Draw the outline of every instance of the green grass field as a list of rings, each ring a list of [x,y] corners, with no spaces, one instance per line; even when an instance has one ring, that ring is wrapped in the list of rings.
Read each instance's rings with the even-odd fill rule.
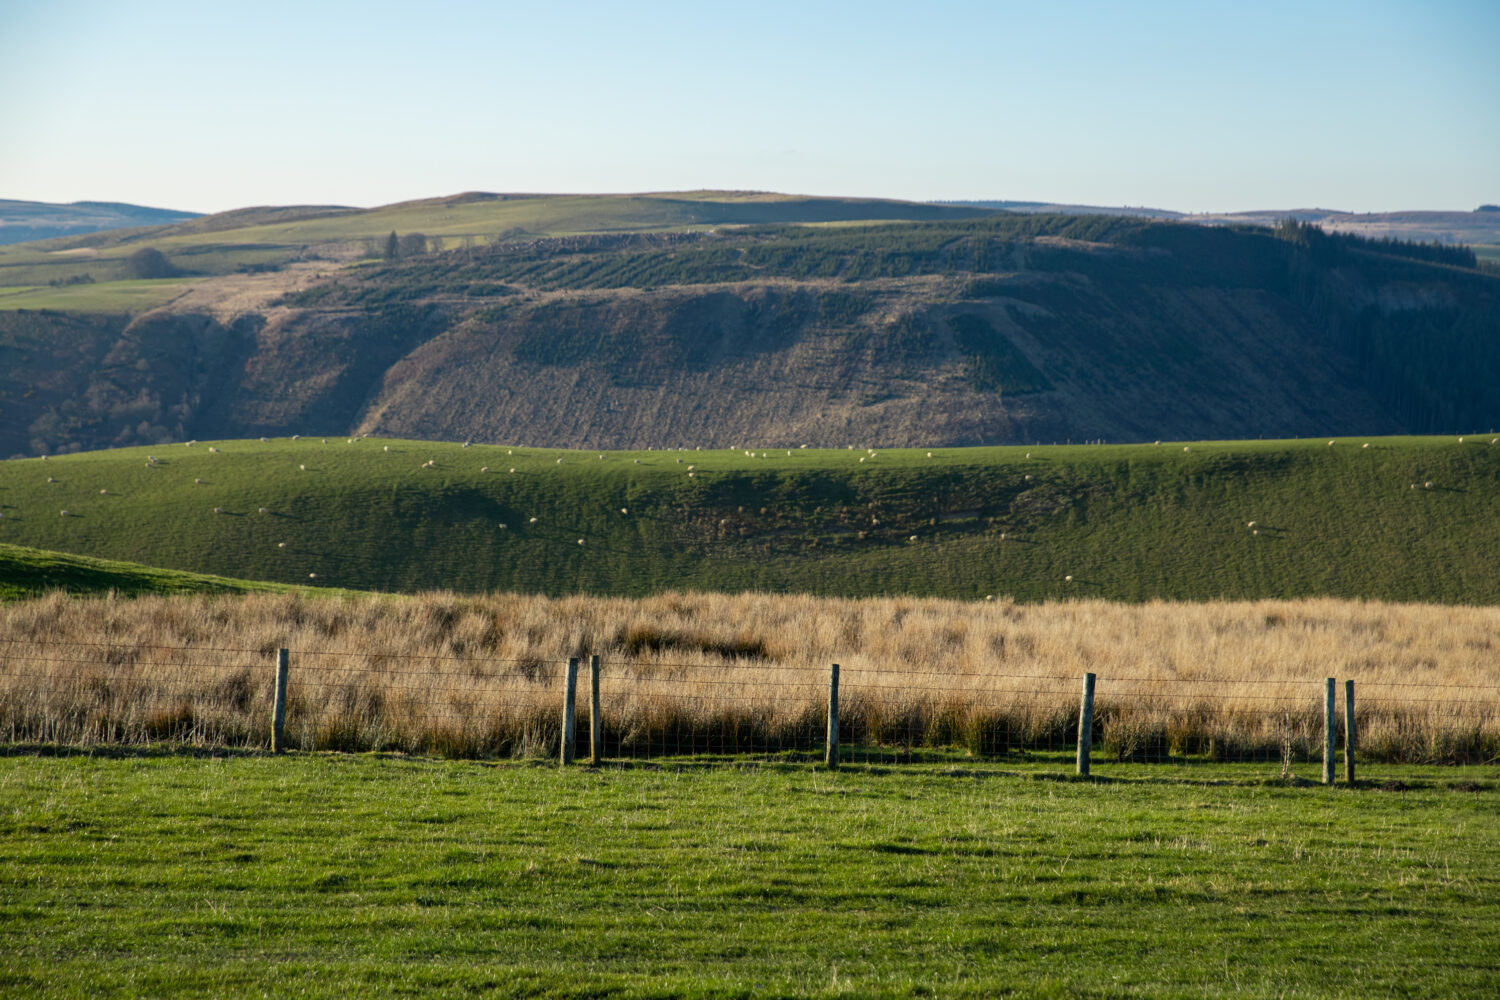
[[[801,765],[693,763],[591,770],[365,757],[2,757],[0,768],[0,994],[33,997],[313,996],[690,997],[1482,997],[1500,992],[1500,845],[1492,772],[1456,772],[1445,782],[1327,789],[1267,780],[1265,768],[1229,767],[1166,780],[1134,773],[1088,782],[1067,780],[1057,765],[1005,771],[977,766],[826,771]]]
[[[76,556],[0,543],[0,601],[14,600],[62,589],[76,595],[94,595],[112,592],[122,596],[153,594],[277,593],[284,592],[328,593],[319,589],[164,570],[132,563]]]
[[[344,438],[180,444],[0,462],[0,542],[229,577],[366,590],[647,594],[669,589],[793,591],[827,595],[915,594],[980,599],[991,593],[1025,600],[1094,597],[1122,600],[1331,596],[1450,603],[1500,603],[1500,449],[1486,437],[1322,441],[939,449],[884,452],[765,449],[766,459],[736,451],[608,453],[564,451]]]
[[[25,286],[0,288],[0,309],[46,309],[81,312],[131,313],[149,310],[170,302],[192,286],[194,279],[125,280],[58,286]]]

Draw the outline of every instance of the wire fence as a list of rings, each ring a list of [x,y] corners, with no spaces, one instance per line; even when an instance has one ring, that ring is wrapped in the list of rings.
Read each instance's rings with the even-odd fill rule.
[[[598,761],[744,755],[841,764],[955,760],[1034,761],[1092,767],[1255,762],[1286,777],[1327,775],[1334,753],[1367,768],[1446,767],[1500,762],[1500,692],[1495,685],[1359,682],[1332,689],[1326,679],[1222,680],[1149,675],[1088,676],[904,668],[902,664],[789,664],[762,659],[686,662],[627,656],[585,659],[500,658],[19,640],[0,638],[0,743],[12,747],[176,746],[221,750],[385,751],[461,758],[548,757]],[[285,687],[278,701],[278,656],[286,665]]]

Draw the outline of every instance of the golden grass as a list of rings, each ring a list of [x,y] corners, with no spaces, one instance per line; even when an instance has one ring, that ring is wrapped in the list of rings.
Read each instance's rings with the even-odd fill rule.
[[[176,743],[210,746],[268,746],[276,649],[293,650],[287,731],[290,745],[310,749],[389,749],[460,756],[551,754],[557,747],[564,660],[601,654],[606,753],[772,751],[821,745],[828,663],[840,662],[844,740],[889,748],[956,746],[987,755],[1070,746],[1075,737],[1081,674],[1097,674],[1096,746],[1123,760],[1202,754],[1218,759],[1302,757],[1321,751],[1323,678],[1356,680],[1360,754],[1388,761],[1467,762],[1495,760],[1500,749],[1500,610],[1320,600],[1127,605],[1088,601],[1028,605],[912,599],[847,600],[775,595],[666,594],[646,599],[429,594],[416,597],[320,598],[286,595],[75,600],[59,594],[0,607],[0,743]],[[579,681],[580,719],[586,719],[588,670]]]

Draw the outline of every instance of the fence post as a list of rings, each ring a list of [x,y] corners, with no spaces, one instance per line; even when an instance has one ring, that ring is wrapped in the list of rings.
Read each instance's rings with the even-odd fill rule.
[[[1331,677],[1325,680],[1324,716],[1325,720],[1325,747],[1323,773],[1323,784],[1332,785],[1335,779],[1336,737],[1336,679]]]
[[[576,736],[575,713],[576,686],[579,661],[578,657],[570,657],[567,662],[561,742],[561,765],[566,766],[574,762],[575,755],[575,742]]]
[[[272,753],[281,753],[285,751],[284,730],[286,697],[289,673],[289,649],[281,648],[278,652],[277,661],[276,684],[274,698],[272,735]]]
[[[838,769],[839,762],[839,664],[833,663],[831,667],[828,700],[827,723],[827,737],[825,759],[826,766],[831,770]]]
[[[1355,713],[1355,681],[1347,678],[1345,685],[1344,719],[1345,735],[1345,770],[1346,782],[1351,785],[1355,783],[1355,765],[1354,756],[1356,744]]]
[[[603,733],[600,686],[601,661],[599,655],[590,655],[591,706],[590,727],[591,743],[591,765],[597,767],[602,763],[602,749]]]
[[[1081,777],[1090,775],[1091,729],[1096,675],[1087,671],[1083,677],[1083,681],[1080,708],[1077,750],[1077,772]]]

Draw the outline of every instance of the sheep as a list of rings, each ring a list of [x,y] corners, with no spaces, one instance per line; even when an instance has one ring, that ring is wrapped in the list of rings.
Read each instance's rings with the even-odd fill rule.
[[[1252,520],[1247,523],[1247,528],[1255,528],[1258,522]]]
[[[101,495],[106,495],[108,494],[108,490],[106,489],[101,489],[100,492]]]
[[[585,544],[585,540],[581,538],[577,540],[577,544],[580,546],[584,546]]]
[[[695,478],[696,473],[691,471],[686,474],[690,478]]]
[[[598,459],[602,461],[603,459],[604,461],[605,457],[603,454],[598,455]]]
[[[1007,536],[1007,533],[1003,532],[999,536],[1000,540],[1006,540]]]
[[[1427,481],[1423,483],[1425,489],[1431,489],[1434,485],[1432,481]]]
[[[529,523],[533,524],[538,523],[538,517],[534,516],[529,519]]]
[[[483,473],[488,473],[490,468],[486,466],[481,468],[480,472]]]
[[[501,530],[506,530],[508,526],[505,522],[499,522],[497,527]]]
[[[465,441],[462,445],[462,447],[466,449],[470,447],[471,442],[469,441]]]
[[[208,450],[211,453],[218,453],[219,449],[216,447],[210,446]]]
[[[1072,582],[1074,577],[1070,574],[1065,576],[1065,582]]]
[[[866,461],[866,457],[862,455],[859,459],[859,463],[863,463]]]
[[[263,436],[258,439],[262,443],[266,443],[268,439]]]
[[[48,460],[48,456],[44,455],[43,455],[39,458],[44,462]]]
[[[909,542],[918,542],[919,536],[914,534],[909,537]]]
[[[200,478],[195,478],[194,481],[195,484],[202,484],[203,482],[204,481]]]
[[[264,507],[258,507],[258,513],[263,515],[268,513],[268,509]]]
[[[926,453],[926,457],[930,459],[931,458],[933,457],[933,453],[929,451],[929,452]]]
[[[637,465],[641,464],[639,459],[634,459],[632,463]]]
[[[1024,480],[1027,481],[1031,481],[1034,477],[1030,474],[1028,474],[1024,476]]]
[[[309,579],[314,579],[318,576],[316,572],[310,572],[308,575]]]
[[[560,456],[556,461],[556,464],[563,464],[563,460]]]
[[[46,480],[47,483],[55,483],[55,478],[50,476]]]
[[[988,593],[985,597],[985,601],[994,601],[994,595]]]
[[[1329,447],[1333,447],[1335,444],[1335,440],[1331,440],[1327,442]]]
[[[620,512],[623,516],[628,514],[628,509],[624,507],[620,508]]]
[[[61,516],[65,518],[70,516],[69,511],[65,509],[60,512]]]
[[[1363,450],[1364,449],[1368,449],[1369,447],[1369,443],[1367,442],[1362,445]]]
[[[285,542],[279,542],[277,546],[279,549],[283,549],[287,546]]]
[[[512,474],[516,472],[516,468],[512,467],[508,470]]]
[[[306,471],[307,467],[305,464],[299,464],[299,469],[303,471]]]
[[[217,515],[224,512],[222,507],[213,507],[213,513]]]
[[[389,445],[385,445],[384,447],[383,445],[383,451],[388,453],[390,450]]]
[[[692,472],[696,468],[695,464],[690,464],[688,467],[688,471]]]
[[[1189,452],[1190,450],[1190,446],[1184,446],[1184,452]]]
[[[513,450],[508,450],[507,453],[507,455],[513,455]]]
[[[676,464],[683,464],[683,460],[681,458],[677,458],[676,460]]]

